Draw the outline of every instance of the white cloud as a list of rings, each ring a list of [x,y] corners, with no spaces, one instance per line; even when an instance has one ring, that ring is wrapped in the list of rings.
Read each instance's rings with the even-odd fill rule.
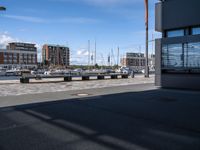
[[[89,51],[83,48],[83,49],[78,50],[73,54],[69,57],[71,57],[70,60],[71,64],[82,65],[88,65],[88,61]],[[93,63],[91,58],[92,54],[94,57],[94,53],[92,50],[90,53],[90,64],[92,65]],[[97,63],[101,64],[100,63],[102,62],[97,60]]]
[[[77,52],[71,53],[70,59],[70,63],[72,64],[81,65],[87,65],[88,63],[88,57],[89,53],[88,50],[87,50],[83,48],[82,49],[75,51]]]
[[[77,52],[77,56],[81,57],[82,56],[88,56],[89,54],[90,53],[86,50],[78,50]]]
[[[88,23],[86,24],[91,23],[96,23],[100,22],[100,20],[91,18],[81,17],[71,17],[55,18],[57,19],[53,18],[49,19],[37,17],[28,16],[14,15],[3,15],[4,18],[12,19],[22,21],[34,23],[72,23],[83,24]]]
[[[62,18],[54,21],[54,22],[59,23],[76,23],[80,24],[91,23],[95,23],[102,22],[100,20],[91,18],[77,17],[72,18],[74,17],[65,17],[67,18]]]
[[[35,45],[37,49],[37,56],[38,62],[42,62],[42,45],[38,44]]]
[[[47,20],[37,17],[28,16],[14,15],[4,15],[2,16],[6,18],[13,19],[23,21],[31,22],[38,23],[45,23],[46,21]]]
[[[7,48],[5,47],[9,44],[7,43],[14,42],[18,41],[18,39],[11,37],[7,32],[3,32],[5,33],[0,34],[0,48]]]
[[[34,45],[38,48],[36,49],[42,49],[42,45],[38,44]]]

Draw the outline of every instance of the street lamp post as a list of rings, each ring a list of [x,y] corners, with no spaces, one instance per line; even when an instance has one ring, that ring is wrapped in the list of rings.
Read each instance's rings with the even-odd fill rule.
[[[0,11],[5,11],[7,9],[5,7],[1,6],[0,7]]]
[[[148,60],[148,15],[149,17],[148,10],[148,0],[144,0],[145,4],[145,19],[146,33],[146,48],[145,55],[146,55],[145,59],[146,57],[145,62],[145,77],[148,78],[149,77],[149,73]]]

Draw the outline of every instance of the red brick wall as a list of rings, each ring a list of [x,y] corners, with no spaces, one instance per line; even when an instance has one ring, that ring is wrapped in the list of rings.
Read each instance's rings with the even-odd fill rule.
[[[0,64],[4,64],[4,56],[3,52],[0,52]]]

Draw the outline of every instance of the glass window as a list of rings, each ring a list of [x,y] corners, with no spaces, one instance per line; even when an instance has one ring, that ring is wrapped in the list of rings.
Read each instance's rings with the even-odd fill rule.
[[[200,43],[187,43],[189,44],[185,44],[184,47],[184,55],[185,53],[184,58],[184,66],[188,68],[200,68]]]
[[[177,44],[173,44],[163,45],[162,50],[162,69],[167,70],[172,70],[180,72],[191,73],[200,73],[200,42],[196,42],[198,43],[193,43]]]
[[[164,45],[162,51],[162,66],[165,68],[179,68],[183,67],[183,49],[182,44],[170,44],[168,45]]]
[[[162,48],[162,65],[163,67],[167,67],[168,59],[168,52],[167,45],[164,45]]]
[[[192,35],[196,35],[200,34],[200,27],[194,27],[196,28],[192,28]]]
[[[182,28],[181,30],[177,30],[167,31],[167,37],[173,37],[184,36],[184,30]]]

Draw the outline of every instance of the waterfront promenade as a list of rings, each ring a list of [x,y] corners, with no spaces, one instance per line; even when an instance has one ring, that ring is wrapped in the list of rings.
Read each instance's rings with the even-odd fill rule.
[[[50,94],[51,92],[66,91],[76,90],[87,89],[100,88],[116,86],[141,84],[144,83],[154,83],[154,75],[151,75],[150,78],[146,78],[145,79],[143,75],[136,75],[135,78],[123,79],[116,79],[110,80],[112,79],[100,80],[81,81],[65,82],[60,82],[58,81],[63,81],[63,78],[48,79],[38,80],[32,80],[30,84],[20,84],[20,83],[19,79],[9,80],[0,80],[0,96],[10,96],[32,94],[49,92]],[[77,78],[77,80],[81,80],[79,79]]]

